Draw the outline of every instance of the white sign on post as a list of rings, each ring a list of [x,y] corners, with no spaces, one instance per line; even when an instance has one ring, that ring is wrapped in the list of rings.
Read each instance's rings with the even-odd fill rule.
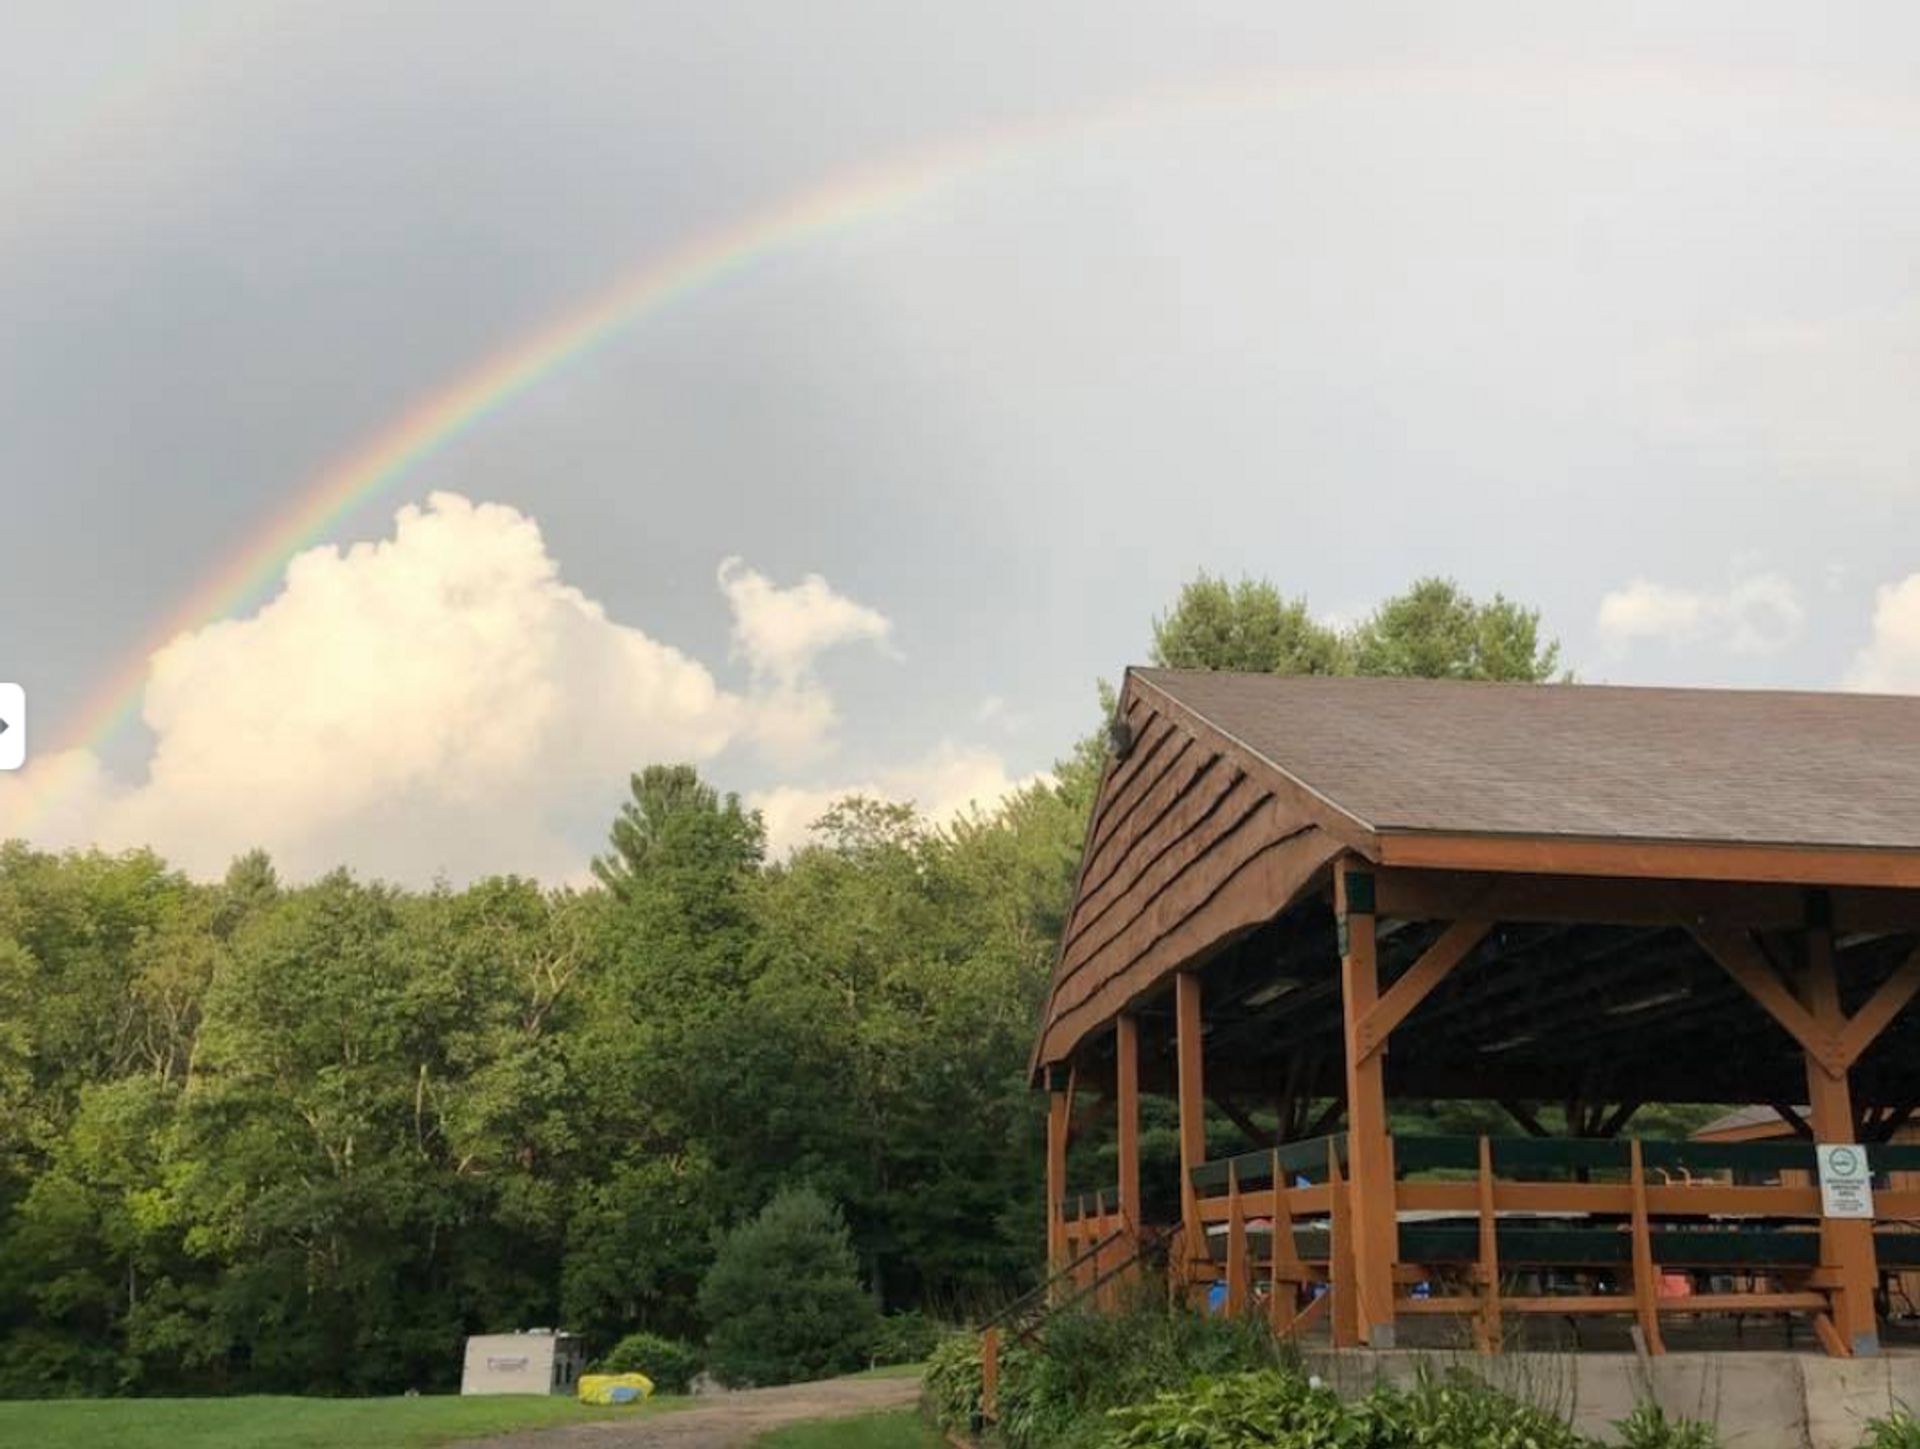
[[[1866,1149],[1857,1144],[1819,1144],[1817,1151],[1824,1217],[1841,1219],[1872,1219],[1874,1215],[1871,1176]]]

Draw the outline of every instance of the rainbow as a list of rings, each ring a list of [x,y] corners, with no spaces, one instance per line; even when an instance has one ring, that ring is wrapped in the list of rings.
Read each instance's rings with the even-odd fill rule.
[[[342,516],[398,483],[424,461],[468,434],[522,395],[646,318],[769,260],[898,210],[991,168],[1031,157],[1048,146],[1081,141],[1104,129],[1180,112],[1260,106],[1338,84],[1337,77],[1324,75],[1278,92],[1270,79],[1165,93],[1103,110],[1051,117],[939,145],[886,165],[852,171],[657,256],[577,310],[519,339],[416,404],[373,438],[315,475],[265,526],[248,537],[161,620],[83,702],[58,749],[93,749],[131,719],[139,707],[150,657],[174,638],[231,614],[265,594],[293,554],[324,541]]]
[[[1086,143],[1105,132],[1185,115],[1270,108],[1320,95],[1423,88],[1483,96],[1492,88],[1540,89],[1538,73],[1479,67],[1370,67],[1362,69],[1270,71],[1131,97],[1120,104],[1024,122],[919,151],[890,164],[848,172],[654,258],[577,310],[521,338],[416,404],[370,440],[325,468],[168,614],[82,704],[57,749],[62,753],[95,748],[135,714],[141,700],[149,658],[172,639],[233,613],[266,592],[293,554],[324,541],[342,515],[398,483],[424,461],[471,432],[522,395],[626,329],[733,276],[829,235],[872,221],[998,166],[1032,158],[1052,146]],[[1697,68],[1679,72],[1633,68],[1609,78],[1694,96],[1718,87]],[[27,803],[31,816],[65,792],[59,776],[83,774],[79,764],[48,755],[52,775]],[[1750,92],[1754,77],[1743,74],[1730,88]]]

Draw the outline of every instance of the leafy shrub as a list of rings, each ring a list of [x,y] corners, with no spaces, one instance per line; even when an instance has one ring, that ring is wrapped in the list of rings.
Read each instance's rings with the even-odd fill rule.
[[[1292,1360],[1260,1322],[1199,1316],[1167,1303],[1164,1294],[1143,1288],[1137,1301],[1125,1311],[1112,1314],[1067,1310],[1046,1321],[1041,1347],[1004,1339],[1000,1352],[997,1434],[1008,1449],[1062,1449],[1103,1440],[1108,1432],[1105,1410],[1147,1399],[1159,1391],[1187,1386],[1197,1377],[1276,1367]],[[966,1430],[980,1407],[980,1343],[977,1333],[950,1337],[932,1352],[924,1381],[927,1410],[943,1428]]]
[[[698,1351],[688,1344],[643,1331],[625,1335],[598,1363],[595,1371],[609,1373],[639,1372],[651,1379],[659,1392],[677,1394],[688,1392],[693,1378],[702,1370]]]
[[[1371,1449],[1374,1443],[1364,1410],[1343,1403],[1337,1395],[1290,1372],[1267,1370],[1216,1379],[1202,1379],[1185,1390],[1163,1392],[1144,1405],[1111,1411],[1115,1449],[1158,1449],[1164,1445],[1184,1449],[1244,1449],[1284,1445],[1286,1449]],[[1436,1438],[1428,1442],[1453,1446],[1479,1442]]]
[[[1378,1388],[1357,1406],[1366,1415],[1374,1437],[1351,1442],[1369,1445],[1369,1449],[1414,1449],[1418,1446],[1469,1446],[1475,1449],[1589,1449],[1589,1442],[1553,1414],[1492,1388],[1462,1370],[1443,1375],[1422,1374],[1411,1389]]]
[[[1057,1443],[1073,1422],[1088,1419],[1101,1422],[1107,1409],[1146,1401],[1162,1391],[1183,1388],[1197,1379],[1283,1366],[1292,1360],[1260,1320],[1196,1314],[1170,1301],[1163,1292],[1143,1287],[1135,1301],[1122,1312],[1068,1311],[1056,1315],[1045,1324],[1043,1350],[1002,1364],[1000,1398],[1002,1433],[1011,1449]]]
[[[884,1316],[877,1324],[870,1350],[870,1356],[874,1363],[884,1365],[917,1363],[927,1359],[947,1335],[941,1326],[918,1311],[910,1310]]]
[[[936,1425],[944,1429],[969,1433],[980,1410],[982,1386],[981,1344],[977,1334],[956,1334],[942,1342],[929,1354],[922,1384],[924,1406]]]
[[[709,1364],[716,1376],[730,1386],[769,1385],[819,1378],[863,1367],[874,1334],[877,1312],[861,1284],[846,1225],[837,1207],[809,1188],[783,1190],[755,1217],[727,1234],[700,1287],[699,1307],[711,1330]]]
[[[1868,1438],[1860,1449],[1920,1449],[1920,1419],[1904,1407],[1885,1416],[1872,1419],[1868,1425]]]
[[[1199,1381],[1184,1390],[1162,1392],[1146,1404],[1111,1412],[1117,1449],[1307,1449],[1571,1449],[1590,1449],[1588,1442],[1553,1415],[1489,1387],[1465,1374],[1420,1378],[1411,1389],[1380,1388],[1352,1403],[1292,1371],[1267,1370]]]
[[[1615,1422],[1622,1449],[1718,1449],[1719,1437],[1713,1424],[1683,1419],[1668,1420],[1661,1407],[1650,1401],[1641,1401],[1628,1418]],[[1915,1449],[1920,1449],[1920,1440],[1916,1440]]]

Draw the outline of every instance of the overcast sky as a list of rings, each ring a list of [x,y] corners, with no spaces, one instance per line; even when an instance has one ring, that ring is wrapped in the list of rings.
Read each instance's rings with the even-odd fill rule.
[[[1920,689],[1920,15],[1907,6],[1458,6],[895,3],[103,5],[9,0],[0,23],[0,675],[29,687],[38,767],[0,781],[0,825],[51,844],[151,842],[202,874],[257,841],[300,875],[336,862],[413,881],[509,868],[576,878],[634,766],[682,757],[764,805],[783,842],[836,790],[860,785],[947,810],[1041,770],[1093,722],[1093,683],[1144,657],[1150,619],[1196,569],[1263,575],[1344,620],[1425,572],[1536,603],[1582,678],[1632,682]],[[270,590],[161,651],[139,725],[67,754],[83,700],[322,471],[461,374],[671,251],[794,196],[928,155],[962,163],[645,316],[353,509]]]

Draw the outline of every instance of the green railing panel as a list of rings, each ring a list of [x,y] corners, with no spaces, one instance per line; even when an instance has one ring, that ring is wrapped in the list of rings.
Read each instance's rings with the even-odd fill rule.
[[[1642,1141],[1643,1162],[1650,1173],[1659,1168],[1672,1173],[1684,1172],[1698,1174],[1722,1172],[1768,1174],[1795,1169],[1811,1173],[1816,1169],[1814,1145],[1803,1141],[1769,1141],[1734,1143],[1656,1140]]]
[[[1626,1170],[1629,1164],[1628,1145],[1623,1139],[1493,1138],[1493,1163],[1496,1177],[1512,1173],[1561,1172],[1579,1170]]]
[[[1920,1232],[1910,1231],[1882,1231],[1875,1234],[1878,1260],[1881,1268],[1920,1268]]]
[[[1403,1176],[1426,1171],[1449,1170],[1477,1171],[1479,1164],[1479,1138],[1464,1136],[1396,1136],[1394,1140],[1395,1163],[1398,1174]]]
[[[1891,1143],[1867,1146],[1870,1167],[1877,1173],[1896,1172],[1920,1172],[1920,1143]]]
[[[1654,1259],[1660,1265],[1707,1269],[1720,1268],[1813,1266],[1819,1260],[1819,1234],[1812,1230],[1780,1230],[1656,1229],[1649,1237]],[[1625,1228],[1536,1226],[1504,1221],[1497,1226],[1498,1250],[1503,1268],[1616,1266],[1631,1263],[1632,1237]],[[1401,1224],[1400,1255],[1403,1262],[1422,1264],[1475,1263],[1479,1256],[1479,1224],[1465,1222]],[[1920,1239],[1920,1234],[1878,1233],[1884,1262],[1904,1261],[1903,1254],[1911,1250],[1897,1239]]]
[[[1651,1180],[1722,1174],[1767,1178],[1789,1171],[1816,1173],[1814,1144],[1799,1140],[1728,1143],[1641,1139],[1642,1162]],[[1490,1137],[1495,1175],[1503,1180],[1541,1176],[1565,1176],[1582,1171],[1625,1175],[1631,1165],[1628,1139]],[[1402,1136],[1393,1138],[1397,1174],[1402,1177],[1431,1172],[1476,1172],[1479,1164],[1479,1138],[1468,1136]],[[1260,1150],[1202,1164],[1192,1172],[1192,1182],[1203,1197],[1227,1192],[1230,1168],[1237,1169],[1242,1188],[1266,1188],[1271,1181],[1274,1151]],[[1277,1150],[1282,1174],[1289,1183],[1302,1176],[1317,1184],[1326,1181],[1328,1144],[1337,1145],[1343,1167],[1348,1159],[1346,1134],[1283,1145]],[[1880,1144],[1866,1148],[1876,1177],[1895,1172],[1920,1172],[1920,1144]]]
[[[1204,1163],[1192,1170],[1191,1180],[1202,1196],[1215,1196],[1228,1192],[1230,1168],[1237,1169],[1242,1188],[1265,1188],[1270,1184],[1275,1156],[1289,1185],[1297,1177],[1306,1177],[1310,1182],[1321,1183],[1328,1177],[1329,1145],[1337,1147],[1343,1168],[1347,1160],[1346,1135],[1336,1135],[1285,1144],[1275,1149],[1264,1149]]]

